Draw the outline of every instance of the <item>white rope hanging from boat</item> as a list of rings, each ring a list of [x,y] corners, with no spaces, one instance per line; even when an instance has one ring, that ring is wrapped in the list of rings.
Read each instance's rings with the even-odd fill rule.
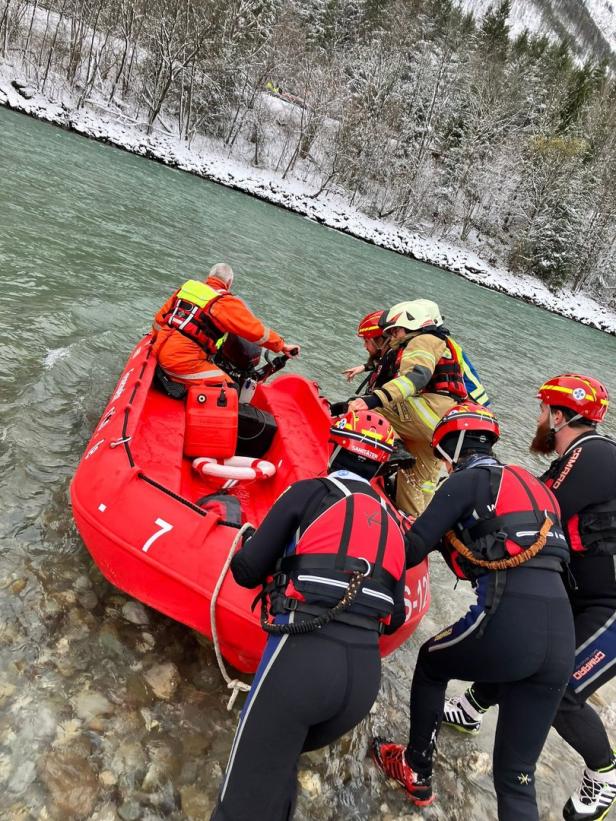
[[[216,620],[216,604],[218,596],[237,546],[246,530],[253,527],[250,523],[245,523],[238,531],[231,545],[228,556],[223,566],[212,596],[210,607],[210,618],[212,634],[212,639],[219,668],[222,675],[227,684],[227,688],[232,690],[227,706],[227,710],[231,710],[235,702],[239,692],[248,692],[252,686],[238,679],[233,679],[229,676],[220,648]]]

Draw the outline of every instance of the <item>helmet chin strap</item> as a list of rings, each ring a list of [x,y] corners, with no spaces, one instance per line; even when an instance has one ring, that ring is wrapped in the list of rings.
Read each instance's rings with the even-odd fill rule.
[[[459,434],[456,446],[454,453],[452,458],[439,444],[436,448],[450,464],[454,467],[457,463],[459,459],[460,454],[464,440],[466,431],[462,430]]]
[[[570,420],[565,420],[562,424],[557,426],[554,421],[552,410],[551,406],[548,406],[548,417],[550,429],[556,434],[561,430],[575,421],[582,418],[582,413],[575,414]]]
[[[462,430],[459,435],[458,440],[454,454],[452,462],[453,465],[457,464],[465,437],[466,431]]]
[[[331,470],[331,467],[333,463],[341,449],[341,445],[336,445],[338,446],[335,446],[328,462],[328,470]]]

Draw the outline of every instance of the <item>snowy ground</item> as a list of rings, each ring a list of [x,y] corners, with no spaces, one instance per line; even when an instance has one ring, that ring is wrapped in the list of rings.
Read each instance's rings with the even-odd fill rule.
[[[190,148],[178,138],[160,131],[146,135],[143,126],[118,112],[93,104],[77,110],[68,95],[59,102],[41,94],[26,82],[20,69],[7,62],[0,62],[0,104],[91,137],[245,192],[372,243],[446,269],[485,287],[500,291],[616,335],[616,314],[589,297],[564,289],[554,295],[538,279],[513,274],[504,269],[491,266],[473,252],[399,228],[391,223],[372,219],[351,206],[343,198],[330,194],[314,197],[314,185],[310,186],[298,179],[285,178],[275,171],[257,168],[229,159],[221,143],[206,139],[196,140]]]

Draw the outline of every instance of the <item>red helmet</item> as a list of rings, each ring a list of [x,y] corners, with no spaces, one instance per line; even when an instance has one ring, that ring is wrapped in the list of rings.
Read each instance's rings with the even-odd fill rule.
[[[357,331],[358,336],[364,339],[371,339],[381,337],[383,334],[383,330],[379,325],[379,321],[384,313],[381,309],[367,314],[359,323]]]
[[[432,449],[440,451],[438,455],[445,453],[439,446],[449,434],[457,432],[464,434],[458,440],[456,451],[453,461],[457,460],[466,433],[488,433],[491,437],[493,445],[500,437],[500,430],[498,422],[493,412],[486,408],[473,402],[468,401],[453,406],[441,419],[435,428],[431,442]]]
[[[394,429],[385,418],[371,410],[362,410],[357,412],[349,411],[341,417],[330,429],[330,441],[353,454],[379,463],[386,462],[393,449],[394,435]]]
[[[602,422],[608,410],[609,400],[608,391],[602,383],[592,377],[571,373],[559,375],[548,380],[539,388],[537,396],[545,405],[565,407],[572,410],[592,422]]]

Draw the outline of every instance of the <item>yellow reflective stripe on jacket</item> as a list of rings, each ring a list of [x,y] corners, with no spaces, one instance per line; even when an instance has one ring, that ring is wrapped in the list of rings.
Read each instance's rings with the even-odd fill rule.
[[[398,375],[373,392],[380,398],[383,407],[391,407],[397,404],[409,401],[418,393],[415,385],[411,388],[412,381],[408,376],[416,367],[425,368],[431,375],[446,348],[446,343],[436,336],[423,335],[403,340],[399,347],[403,347],[398,366]]]
[[[479,404],[483,404],[489,401],[489,399],[484,387],[476,375],[469,367],[465,358],[462,355],[461,360],[464,380],[470,397],[474,401]],[[470,385],[474,386],[469,390]],[[457,343],[453,343],[458,347]]]
[[[407,401],[415,408],[417,415],[432,432],[441,419],[441,418],[430,406],[426,400],[420,396],[416,397],[409,397]]]
[[[485,390],[480,383],[479,386],[469,392],[469,397],[476,403],[481,405],[485,404],[488,400],[488,396]],[[473,375],[469,373],[468,375],[469,379],[473,379],[474,383]]]
[[[202,309],[211,301],[220,295],[215,289],[205,283],[194,280],[189,280],[182,285],[177,294],[177,298],[189,301]]]
[[[405,360],[405,365],[408,360],[412,361],[416,359],[425,361],[430,370],[434,371],[437,361],[435,356],[433,352],[422,349],[414,349],[409,357]]]
[[[399,391],[403,400],[416,394],[416,388],[413,382],[407,377],[402,375],[393,380],[392,384],[399,389]]]

